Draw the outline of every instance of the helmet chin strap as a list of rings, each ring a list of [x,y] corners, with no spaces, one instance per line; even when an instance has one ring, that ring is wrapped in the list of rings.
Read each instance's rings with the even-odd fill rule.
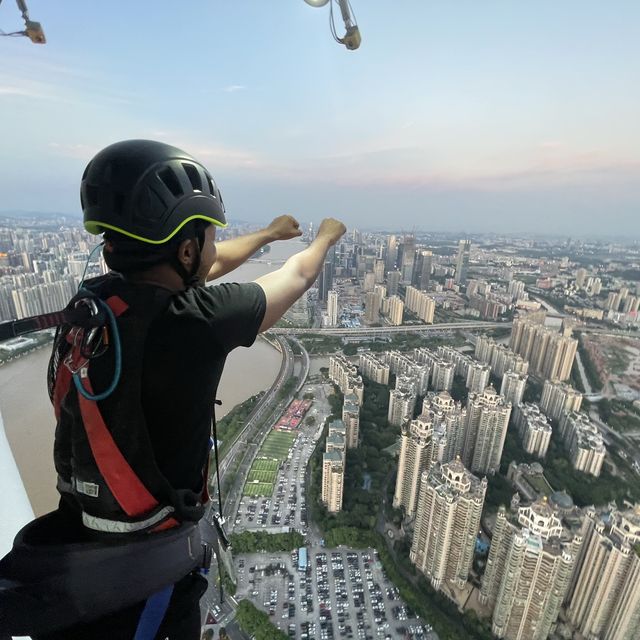
[[[180,277],[187,288],[199,284],[198,272],[200,268],[202,260],[202,250],[204,245],[205,237],[204,230],[199,230],[197,237],[197,250],[196,257],[190,269],[188,271],[175,254],[171,260],[171,264]]]

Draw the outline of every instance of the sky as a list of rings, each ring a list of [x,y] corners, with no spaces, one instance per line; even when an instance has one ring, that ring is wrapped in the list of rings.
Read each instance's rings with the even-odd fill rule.
[[[360,50],[352,52],[332,41],[328,7],[314,9],[301,0],[214,0],[150,1],[28,0],[31,18],[42,23],[48,42],[40,47],[23,38],[0,38],[0,211],[46,211],[80,214],[79,183],[85,165],[97,151],[113,142],[130,138],[157,139],[179,146],[206,164],[220,186],[230,218],[261,222],[284,212],[315,223],[329,214],[354,227],[474,233],[483,231],[640,236],[640,1],[546,0],[523,2],[512,0],[351,0],[363,38]],[[0,28],[7,32],[23,28],[14,0],[0,0]]]

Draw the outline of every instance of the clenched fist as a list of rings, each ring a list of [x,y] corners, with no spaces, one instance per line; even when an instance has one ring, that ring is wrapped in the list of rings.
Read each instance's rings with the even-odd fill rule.
[[[319,237],[324,237],[328,239],[331,246],[335,244],[346,231],[345,225],[341,222],[333,218],[326,218],[322,220],[317,235]]]
[[[273,241],[290,239],[292,238],[301,236],[302,232],[299,228],[299,223],[293,216],[287,215],[282,215],[277,217],[270,223],[266,229],[269,236]]]

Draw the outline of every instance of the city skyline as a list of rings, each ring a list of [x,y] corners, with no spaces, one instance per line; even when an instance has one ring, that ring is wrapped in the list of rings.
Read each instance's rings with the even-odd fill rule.
[[[385,2],[354,2],[363,37],[361,50],[351,53],[334,43],[327,28],[327,10],[312,9],[300,0],[275,6],[254,2],[200,7],[198,14],[148,2],[89,6],[75,1],[64,9],[33,0],[30,13],[43,24],[49,43],[37,48],[21,38],[0,40],[4,64],[0,76],[0,111],[3,133],[1,210],[79,212],[78,184],[84,166],[94,153],[113,141],[134,137],[159,138],[185,148],[208,166],[223,190],[230,217],[254,222],[287,210],[304,221],[334,215],[354,227],[388,228],[390,217],[396,226],[461,233],[485,232],[640,235],[637,213],[640,197],[639,131],[634,125],[640,101],[636,78],[640,58],[634,31],[640,8],[632,2],[621,2],[614,11],[598,3],[539,3],[534,6],[433,7],[414,1],[393,12]],[[19,15],[12,3],[0,5],[0,29],[19,27]]]

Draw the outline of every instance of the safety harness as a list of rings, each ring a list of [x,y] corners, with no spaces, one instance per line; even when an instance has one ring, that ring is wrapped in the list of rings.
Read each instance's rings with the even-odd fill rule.
[[[174,583],[198,567],[207,571],[213,554],[227,551],[228,542],[219,517],[211,527],[202,517],[208,498],[208,461],[203,473],[202,493],[174,489],[157,467],[140,399],[146,337],[150,324],[166,307],[171,292],[158,287],[136,287],[114,274],[90,280],[62,313],[24,320],[20,332],[59,323],[48,373],[48,387],[57,422],[54,455],[60,493],[80,511],[82,524],[74,533],[59,510],[32,521],[17,534],[12,551],[0,561],[0,618],[14,634],[38,634],[89,621],[147,599],[134,640],[153,639],[168,606]],[[128,384],[118,384],[123,370]]]

